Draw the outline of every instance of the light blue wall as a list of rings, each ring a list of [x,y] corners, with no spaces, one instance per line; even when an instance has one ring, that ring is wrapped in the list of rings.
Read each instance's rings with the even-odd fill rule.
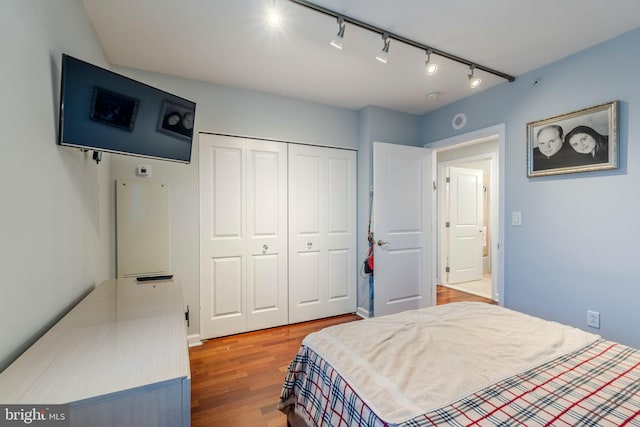
[[[640,107],[640,85],[637,81],[640,68],[640,58],[636,53],[640,44],[640,30],[636,30],[517,78],[513,84],[507,82],[420,117],[420,141],[426,144],[448,137],[504,122],[506,126],[506,179],[505,257],[505,306],[586,329],[629,345],[640,347],[640,271],[638,267],[640,232],[637,222],[640,206],[638,191],[640,180]],[[572,174],[541,178],[526,178],[526,123],[620,99],[620,169],[613,171]],[[601,327],[600,331],[586,327],[587,309],[601,312]],[[466,113],[468,120],[464,129],[455,132],[451,127],[451,119],[458,112]],[[517,228],[508,223],[512,211],[521,211],[523,225]]]
[[[0,326],[0,371],[13,360],[97,283],[114,276],[112,213],[113,202],[109,199],[109,159],[107,155],[98,167],[86,153],[56,145],[61,57],[63,52],[84,58],[100,66],[108,66],[100,44],[79,0],[54,1],[46,0],[2,0],[0,4],[0,94],[0,126],[2,130],[0,158]]]
[[[195,132],[212,132],[354,149],[358,148],[358,111],[340,108],[237,88],[178,78],[131,69],[115,68],[114,71],[196,102]],[[199,186],[198,165],[199,153],[198,138],[194,138],[192,161],[189,165],[113,154],[111,158],[111,179],[136,179],[135,170],[137,164],[149,164],[152,168],[152,179],[169,183],[171,195],[171,272],[182,281],[185,296],[185,305],[189,306],[192,314],[188,333],[195,341],[199,337],[200,321],[197,309],[200,305],[199,242]],[[417,121],[414,130],[417,136]]]

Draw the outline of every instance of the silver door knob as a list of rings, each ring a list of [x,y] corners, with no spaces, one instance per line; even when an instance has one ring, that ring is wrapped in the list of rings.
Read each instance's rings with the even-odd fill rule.
[[[312,242],[307,242],[307,246],[309,250],[310,249],[312,248]]]
[[[381,246],[389,244],[390,243],[382,240],[378,240],[377,243],[378,246]]]
[[[266,254],[269,248],[268,245],[267,246],[266,244],[262,246],[262,253],[265,254]]]

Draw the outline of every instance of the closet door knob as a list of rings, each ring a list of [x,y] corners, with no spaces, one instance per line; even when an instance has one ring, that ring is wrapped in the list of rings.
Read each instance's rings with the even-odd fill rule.
[[[381,246],[389,244],[390,243],[382,240],[378,240],[377,243],[377,245],[381,247]]]
[[[267,254],[265,253],[267,252],[269,248],[268,245],[267,246],[266,244],[262,246],[262,250],[263,248],[262,252],[263,254]]]
[[[308,249],[311,249],[313,244],[311,243],[313,242],[307,242],[307,245]]]

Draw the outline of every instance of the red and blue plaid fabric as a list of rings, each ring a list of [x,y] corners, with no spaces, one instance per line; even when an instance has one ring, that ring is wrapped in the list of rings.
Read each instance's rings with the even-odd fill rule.
[[[592,345],[491,385],[454,403],[398,424],[402,427],[455,426],[640,426],[640,351],[606,340],[599,340]],[[278,406],[283,411],[294,410],[318,426],[390,426],[378,417],[328,363],[309,348],[302,346],[289,367]]]

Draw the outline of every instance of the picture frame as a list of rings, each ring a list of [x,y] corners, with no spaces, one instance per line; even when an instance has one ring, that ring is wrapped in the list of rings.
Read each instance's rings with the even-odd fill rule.
[[[99,87],[94,87],[91,108],[90,119],[97,122],[113,127],[132,132],[134,128],[140,100]]]
[[[619,101],[613,101],[607,103],[533,122],[527,123],[527,177],[533,177],[603,170],[614,169],[618,168],[618,119]]]
[[[193,108],[178,104],[168,100],[164,100],[161,105],[160,111],[158,117],[157,131],[177,138],[191,141],[193,134],[194,114],[195,112]]]

